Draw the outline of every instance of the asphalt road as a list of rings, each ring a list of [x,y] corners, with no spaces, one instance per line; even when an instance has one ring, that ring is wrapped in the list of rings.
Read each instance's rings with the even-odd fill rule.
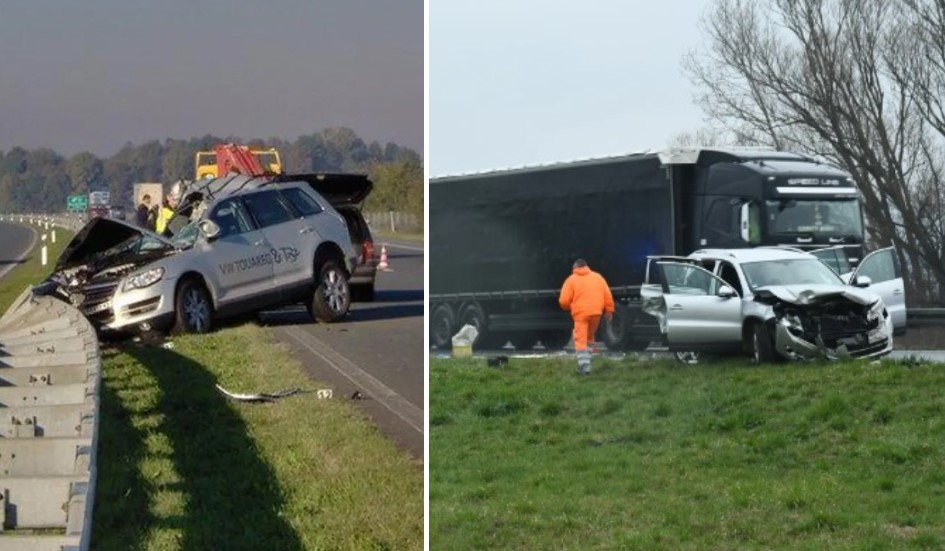
[[[423,462],[424,436],[424,403],[425,365],[423,339],[424,329],[423,256],[423,243],[386,240],[390,271],[378,272],[376,280],[376,299],[370,303],[353,303],[349,317],[343,322],[332,324],[317,324],[311,321],[303,308],[292,308],[263,314],[260,318],[262,322],[274,327],[276,336],[290,346],[312,376],[330,386],[336,399],[348,399],[357,391],[364,397],[357,402],[370,419],[400,447]]]
[[[0,222],[0,279],[4,276],[8,271],[25,260],[27,254],[35,243],[37,236],[36,232],[28,226],[6,222]]]

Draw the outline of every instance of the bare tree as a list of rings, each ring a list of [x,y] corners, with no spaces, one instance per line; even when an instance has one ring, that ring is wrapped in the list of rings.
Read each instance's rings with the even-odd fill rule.
[[[945,2],[938,0],[716,0],[701,22],[710,45],[707,52],[690,54],[683,64],[699,91],[699,101],[709,117],[740,138],[756,140],[774,147],[822,156],[848,170],[857,181],[863,198],[870,240],[882,245],[896,244],[912,299],[941,302],[940,282],[945,281],[945,161],[941,152],[945,139]]]

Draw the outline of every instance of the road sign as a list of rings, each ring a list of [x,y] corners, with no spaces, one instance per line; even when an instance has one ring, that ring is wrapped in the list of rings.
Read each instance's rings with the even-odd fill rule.
[[[109,205],[110,201],[110,195],[109,191],[92,191],[89,193],[88,204],[95,205]]]
[[[67,201],[67,211],[76,211],[83,212],[87,210],[88,206],[88,197],[85,195],[69,195]]]

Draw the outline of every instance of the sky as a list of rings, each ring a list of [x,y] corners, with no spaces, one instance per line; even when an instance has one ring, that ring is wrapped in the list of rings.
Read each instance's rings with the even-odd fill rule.
[[[580,2],[557,0],[450,0],[429,3],[429,161],[431,177],[571,160],[666,147],[675,136],[708,126],[699,107],[694,103],[694,89],[682,70],[682,57],[705,42],[697,25],[710,0],[663,0],[659,1],[595,0]]]
[[[334,126],[348,126],[366,141],[393,142],[422,152],[424,143],[424,29],[422,0],[383,2],[364,0],[275,0],[268,2],[241,0],[81,0],[32,0],[3,3],[0,35],[0,152],[18,146],[32,149],[46,146],[68,156],[83,151],[109,157],[128,141],[137,144],[154,139],[185,139],[206,135],[293,139]]]

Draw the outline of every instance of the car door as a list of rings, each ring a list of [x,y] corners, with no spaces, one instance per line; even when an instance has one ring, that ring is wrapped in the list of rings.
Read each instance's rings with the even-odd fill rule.
[[[727,347],[741,343],[742,310],[741,299],[723,280],[703,268],[688,263],[672,262],[657,262],[657,268],[661,279],[665,312],[665,331],[670,350],[700,351]],[[723,287],[731,291],[731,295],[719,296]]]
[[[220,235],[212,241],[203,245],[207,254],[201,255],[202,259],[212,265],[206,272],[215,283],[218,307],[224,307],[243,302],[249,302],[270,292],[273,286],[274,276],[270,253],[271,247],[262,232],[255,226],[245,207],[238,198],[229,198],[214,206],[208,218],[220,227]]]
[[[303,255],[303,249],[300,244],[307,232],[285,202],[277,189],[272,188],[244,195],[242,198],[257,225],[259,226],[271,247],[272,262],[275,286],[279,290],[289,294],[295,286],[311,284],[311,280],[306,269],[313,259],[308,252]]]
[[[906,312],[904,284],[896,257],[894,247],[889,247],[872,252],[866,256],[854,272],[850,281],[855,283],[858,276],[868,276],[872,282],[868,289],[881,296],[892,319],[895,334],[903,334],[906,329]]]

